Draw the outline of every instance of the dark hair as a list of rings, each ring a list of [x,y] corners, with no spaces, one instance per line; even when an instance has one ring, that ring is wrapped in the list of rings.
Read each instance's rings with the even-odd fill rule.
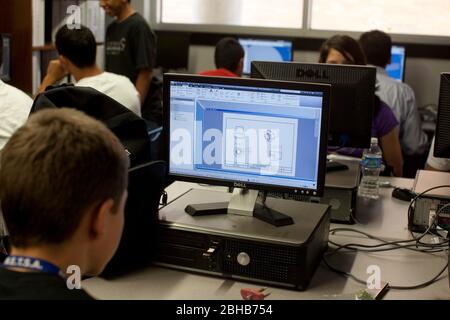
[[[96,61],[96,41],[94,36],[90,29],[84,26],[80,26],[80,28],[69,29],[67,25],[63,25],[58,31],[56,35],[55,45],[60,55],[64,56],[74,64],[77,68],[84,68],[93,66]]]
[[[384,32],[377,30],[373,30],[362,34],[359,40],[361,46],[366,55],[368,63],[377,66],[385,68],[389,64],[391,57],[392,40],[390,36]]]
[[[365,55],[361,47],[357,41],[349,36],[345,35],[335,35],[323,43],[320,50],[320,54],[319,63],[325,63],[331,49],[334,49],[338,51],[348,60],[349,64],[360,65],[365,65],[367,64]]]
[[[3,62],[3,38],[1,34],[0,35],[0,67],[2,66]]]
[[[227,37],[222,39],[217,43],[215,51],[215,64],[217,68],[224,68],[230,71],[234,71],[238,69],[239,62],[244,56],[244,50],[240,43],[236,39],[229,37]]]
[[[63,109],[45,109],[32,115],[24,126],[16,131],[3,149],[0,161],[0,191],[1,207],[12,245],[21,248],[33,246],[59,243],[70,238],[79,226],[85,213],[98,207],[104,200],[114,199],[114,212],[116,212],[122,195],[127,186],[127,178],[128,158],[124,149],[117,137],[102,123],[74,109],[61,108]]]

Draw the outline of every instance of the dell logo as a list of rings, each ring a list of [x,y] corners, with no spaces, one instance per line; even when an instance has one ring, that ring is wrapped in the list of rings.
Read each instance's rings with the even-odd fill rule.
[[[310,78],[327,80],[330,78],[329,77],[326,70],[317,70],[307,69],[305,70],[301,69],[297,69],[296,76],[299,78]]]
[[[242,182],[234,182],[234,187],[241,188],[246,188],[246,184]]]

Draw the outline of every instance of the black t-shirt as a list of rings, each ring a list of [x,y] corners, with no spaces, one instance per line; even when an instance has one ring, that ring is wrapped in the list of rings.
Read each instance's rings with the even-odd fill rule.
[[[122,22],[114,21],[108,26],[105,39],[105,71],[127,76],[134,85],[136,82],[137,76],[140,69],[148,68],[153,69],[156,57],[156,44],[155,37],[148,24],[140,14],[135,13]]]
[[[71,290],[67,287],[65,280],[59,276],[46,273],[36,272],[18,272],[0,268],[0,300],[84,300],[91,300],[95,299],[92,297],[83,290],[79,290],[75,289]]]
[[[105,39],[105,71],[127,76],[133,84],[135,84],[139,70],[146,68],[154,69],[156,59],[156,37],[143,17],[139,13],[135,13],[122,22],[114,21],[108,26]],[[142,117],[153,122],[160,126],[162,122],[162,83],[153,77],[148,93],[141,108]]]

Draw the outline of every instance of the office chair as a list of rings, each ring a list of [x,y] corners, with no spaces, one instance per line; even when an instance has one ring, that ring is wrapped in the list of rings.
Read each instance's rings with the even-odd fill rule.
[[[67,107],[79,110],[103,122],[120,140],[129,154],[130,163],[130,167],[137,166],[151,161],[151,143],[148,135],[146,121],[134,113],[115,100],[104,94],[92,88],[84,87],[77,87],[70,85],[64,85],[57,87],[50,87],[44,92],[38,95],[34,102],[30,114],[46,108],[58,108]]]

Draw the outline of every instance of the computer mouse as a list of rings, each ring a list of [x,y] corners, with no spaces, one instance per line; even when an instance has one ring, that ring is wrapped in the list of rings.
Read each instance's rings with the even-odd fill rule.
[[[415,193],[408,189],[400,188],[395,188],[392,192],[392,197],[402,201],[407,201],[409,202],[416,196]]]

